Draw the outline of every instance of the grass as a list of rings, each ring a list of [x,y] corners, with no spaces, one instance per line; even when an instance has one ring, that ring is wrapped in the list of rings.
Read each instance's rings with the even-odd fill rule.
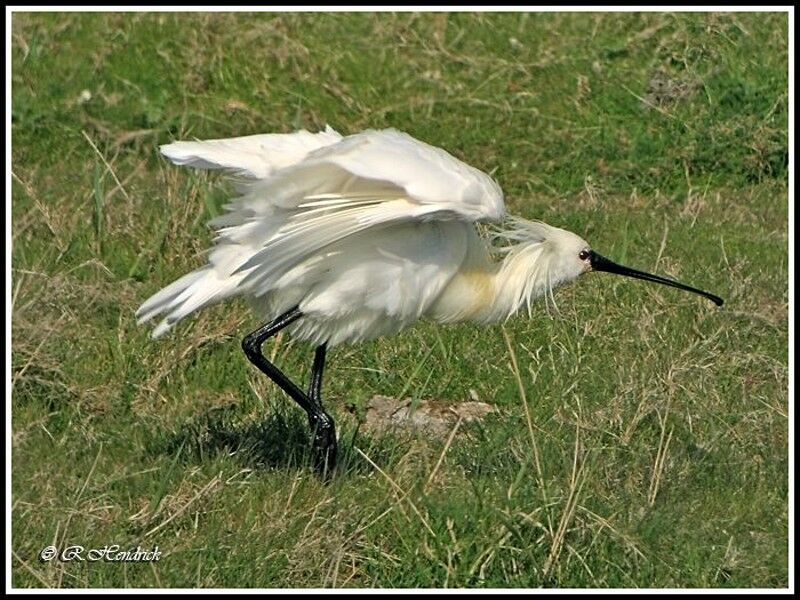
[[[788,38],[786,14],[490,14],[142,14],[16,13],[12,22],[13,253],[12,258],[12,585],[16,587],[788,587]],[[722,310],[693,295],[612,276],[590,276],[557,293],[559,313],[543,306],[496,327],[419,325],[393,338],[333,350],[326,377],[326,403],[340,425],[342,465],[330,485],[311,474],[304,415],[243,359],[238,341],[259,322],[237,301],[208,309],[157,343],[135,324],[133,312],[149,295],[200,263],[213,235],[205,226],[227,197],[226,183],[217,176],[175,169],[158,156],[157,145],[173,140],[321,128],[327,121],[344,133],[393,126],[447,149],[499,180],[511,211],[577,231],[607,256],[709,289],[727,299]],[[473,397],[497,405],[499,413],[476,425],[463,425],[448,448],[444,439],[363,432],[356,416],[373,394],[457,402]],[[158,563],[40,562],[38,553],[46,545],[100,547],[110,543],[163,551]],[[311,350],[283,337],[266,348],[294,378],[308,377]]]

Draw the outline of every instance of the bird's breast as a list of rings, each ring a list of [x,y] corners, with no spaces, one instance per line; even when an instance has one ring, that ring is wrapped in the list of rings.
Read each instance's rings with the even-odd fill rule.
[[[491,320],[492,308],[495,296],[494,281],[494,273],[488,268],[468,268],[458,272],[444,289],[439,297],[429,309],[428,316],[434,320],[441,322],[474,321],[484,322]]]

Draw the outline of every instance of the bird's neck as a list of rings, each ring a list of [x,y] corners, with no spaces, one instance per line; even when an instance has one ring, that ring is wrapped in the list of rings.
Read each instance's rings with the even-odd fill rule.
[[[490,311],[485,316],[487,321],[492,322],[507,319],[522,308],[526,308],[530,311],[531,303],[536,299],[550,292],[554,286],[560,284],[549,277],[549,270],[547,266],[546,248],[532,246],[521,251],[509,253],[498,265],[492,279],[494,294],[494,301]]]

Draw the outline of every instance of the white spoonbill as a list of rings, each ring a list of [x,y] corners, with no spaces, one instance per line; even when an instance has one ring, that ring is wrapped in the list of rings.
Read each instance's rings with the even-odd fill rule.
[[[242,339],[245,355],[306,411],[313,432],[312,445],[316,469],[324,472],[333,468],[336,457],[335,424],[322,405],[320,392],[327,348],[346,342],[358,342],[398,332],[424,317],[442,323],[465,321],[487,324],[504,320],[531,301],[589,271],[604,271],[648,280],[700,294],[722,306],[722,298],[675,281],[616,264],[593,251],[588,243],[573,233],[539,222],[506,216],[502,190],[492,178],[443,151],[396,130],[370,130],[344,137],[328,126],[318,133],[267,134],[205,141],[181,141],[161,146],[161,152],[175,164],[204,169],[223,169],[234,175],[239,196],[226,205],[227,213],[210,222],[218,234],[206,265],[184,276],[149,298],[136,312],[140,324],[162,314],[152,337],[160,337],[186,316],[202,308],[234,296],[246,297],[266,324]],[[308,391],[303,391],[261,353],[262,343],[285,327],[293,337],[312,343],[316,349]],[[489,234],[481,233],[475,223],[504,221],[508,226]]]

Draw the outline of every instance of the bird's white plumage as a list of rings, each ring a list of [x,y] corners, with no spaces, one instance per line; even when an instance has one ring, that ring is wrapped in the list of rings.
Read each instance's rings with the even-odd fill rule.
[[[226,169],[244,177],[259,179],[267,177],[276,170],[299,162],[310,152],[324,146],[336,143],[343,137],[328,126],[324,131],[315,134],[305,131],[300,131],[290,135],[278,134],[262,134],[223,139],[190,142],[186,141],[163,145],[161,149],[162,154],[176,164],[205,169]]]
[[[489,252],[473,227],[475,222],[500,220],[506,215],[501,189],[489,176],[446,153],[396,130],[367,131],[344,138],[329,127],[319,133],[271,134],[219,140],[174,143],[162,147],[162,152],[175,163],[200,168],[223,168],[246,179],[237,185],[242,195],[226,206],[228,212],[211,222],[218,230],[216,244],[209,255],[209,264],[179,279],[149,299],[136,313],[141,323],[161,314],[166,318],[154,329],[154,337],[162,334],[191,312],[237,294],[251,299],[263,319],[270,319],[296,305],[306,315],[293,326],[293,335],[319,343],[358,341],[398,331],[429,313],[438,317],[448,286],[471,265],[486,270]]]

